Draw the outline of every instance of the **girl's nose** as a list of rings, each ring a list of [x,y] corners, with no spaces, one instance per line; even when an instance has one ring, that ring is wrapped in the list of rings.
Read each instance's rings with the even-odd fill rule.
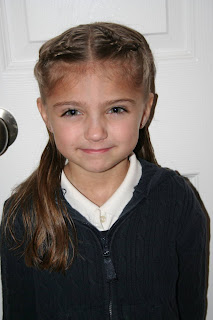
[[[106,126],[104,123],[104,121],[102,121],[99,119],[91,119],[89,120],[88,120],[85,126],[85,131],[84,136],[85,134],[85,139],[88,140],[96,142],[106,139],[108,135],[107,132]]]

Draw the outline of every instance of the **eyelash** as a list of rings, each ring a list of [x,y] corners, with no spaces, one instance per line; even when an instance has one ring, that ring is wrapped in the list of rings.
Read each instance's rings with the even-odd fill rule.
[[[113,107],[106,113],[111,114],[120,114],[126,112],[127,112],[126,108],[120,106],[116,106],[114,107]],[[73,117],[78,115],[82,113],[76,109],[70,109],[68,110],[62,114],[62,117],[65,116]]]
[[[117,114],[125,112],[127,112],[127,111],[124,107],[118,106],[111,108],[109,112],[108,113],[112,114],[113,113]],[[114,112],[111,111],[115,110],[114,111]],[[118,111],[115,111],[116,110]]]
[[[61,115],[64,116],[68,116],[73,117],[79,114],[81,114],[78,110],[74,109],[70,109],[68,110]]]

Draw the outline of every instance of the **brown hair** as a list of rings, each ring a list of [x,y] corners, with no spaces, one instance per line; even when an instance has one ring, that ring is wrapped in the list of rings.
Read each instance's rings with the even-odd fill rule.
[[[77,236],[74,224],[67,212],[61,196],[60,178],[66,159],[57,150],[52,133],[48,131],[49,135],[49,140],[42,154],[39,166],[28,179],[15,189],[10,202],[4,212],[3,222],[5,231],[11,235],[16,244],[16,248],[24,247],[25,261],[28,266],[35,266],[39,268],[60,271],[65,271],[71,264],[77,252]],[[125,66],[127,75],[136,86],[142,85],[145,97],[151,92],[155,97],[149,119],[144,128],[140,129],[138,142],[134,150],[137,157],[141,157],[150,162],[157,164],[150,139],[148,128],[153,118],[157,97],[155,93],[155,66],[152,53],[146,40],[140,33],[125,26],[106,22],[81,25],[70,29],[43,44],[39,52],[39,59],[34,70],[43,102],[57,82],[65,75],[63,65],[78,64],[94,61],[121,63]],[[21,211],[25,233],[22,239],[18,240],[15,228],[17,215]]]

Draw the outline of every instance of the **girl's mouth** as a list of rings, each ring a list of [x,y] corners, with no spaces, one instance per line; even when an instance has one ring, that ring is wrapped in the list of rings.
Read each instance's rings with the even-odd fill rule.
[[[80,149],[84,152],[90,154],[96,154],[105,153],[109,151],[109,150],[113,148],[111,147],[109,148],[94,149]]]

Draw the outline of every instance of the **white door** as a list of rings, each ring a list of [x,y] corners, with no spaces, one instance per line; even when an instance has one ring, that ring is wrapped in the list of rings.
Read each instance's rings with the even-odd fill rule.
[[[157,91],[159,95],[159,99],[155,117],[151,127],[151,134],[157,158],[160,164],[177,170],[181,173],[189,177],[198,189],[205,204],[210,217],[213,217],[213,153],[212,149],[213,137],[212,121],[213,117],[212,97],[213,87],[212,79],[213,69],[212,57],[213,47],[213,0],[132,0],[128,2],[121,0],[63,0],[59,1],[49,0],[0,0],[0,107],[9,110],[16,118],[19,128],[18,140],[0,157],[0,210],[2,211],[3,202],[10,194],[12,188],[28,176],[33,169],[37,166],[41,152],[47,140],[47,134],[36,108],[36,99],[38,95],[37,85],[33,76],[33,67],[38,55],[38,49],[44,41],[74,25],[94,21],[111,21],[127,24],[145,34],[154,52],[157,64]],[[208,320],[213,319],[213,261],[211,257],[210,266]]]

